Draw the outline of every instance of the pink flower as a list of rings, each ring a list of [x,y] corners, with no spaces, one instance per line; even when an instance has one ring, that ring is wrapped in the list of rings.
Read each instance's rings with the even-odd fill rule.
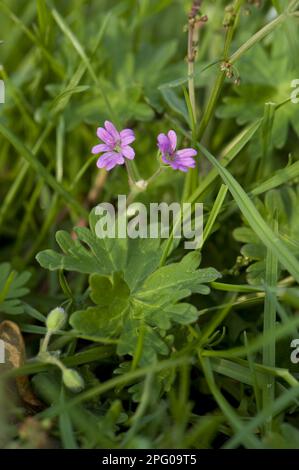
[[[159,134],[158,139],[158,147],[161,152],[163,162],[170,165],[173,169],[182,171],[187,172],[189,168],[193,168],[197,165],[193,157],[197,155],[197,151],[192,148],[187,148],[179,150],[176,150],[177,144],[177,137],[176,133],[172,130],[170,130],[167,135],[163,134]]]
[[[92,148],[92,154],[98,154],[104,152],[97,161],[98,168],[106,168],[106,170],[110,170],[116,166],[124,164],[126,158],[130,160],[134,159],[135,153],[133,149],[130,145],[135,139],[135,135],[132,129],[125,129],[119,132],[111,122],[105,120],[105,128],[97,128],[97,136],[103,143],[97,145]]]

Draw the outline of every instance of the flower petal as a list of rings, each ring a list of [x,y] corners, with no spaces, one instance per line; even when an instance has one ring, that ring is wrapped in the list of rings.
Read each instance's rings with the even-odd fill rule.
[[[117,161],[118,165],[120,165],[124,164],[125,160],[124,156],[120,153],[119,152]]]
[[[161,152],[164,153],[172,153],[171,150],[171,144],[169,139],[165,134],[161,133],[162,134],[159,134],[157,139],[158,141],[158,146]]]
[[[193,168],[197,167],[196,166],[196,162],[193,160],[178,160],[177,163],[178,167]]]
[[[187,162],[178,162],[179,169],[181,169],[183,167],[188,169],[189,168],[194,168],[196,167],[196,163],[193,159],[193,161]]]
[[[180,158],[193,157],[197,155],[197,151],[195,149],[189,148],[184,148],[186,149],[179,150],[178,149],[177,154]]]
[[[109,171],[113,168],[118,165],[118,163],[112,160],[108,162],[105,167],[107,171]]]
[[[174,164],[173,168],[180,171],[187,172],[190,168],[194,168],[195,166],[195,162],[193,159],[190,163],[186,164],[185,162],[180,162],[182,161],[178,160],[174,162]]]
[[[108,133],[106,129],[100,127],[100,128],[97,129],[97,134],[98,138],[102,140],[105,144],[112,146],[115,144],[115,140],[114,139],[111,135],[112,134]]]
[[[120,135],[115,126],[109,121],[105,121],[105,127],[108,132],[113,138],[115,141],[120,139]]]
[[[178,168],[178,164],[174,161],[169,161],[168,164],[175,170],[179,169]]]
[[[189,168],[181,165],[179,165],[177,169],[180,171],[185,172],[186,172],[190,169]]]
[[[125,159],[124,158],[120,153],[115,153],[114,157],[108,162],[106,166],[106,170],[108,171],[117,165],[121,165],[124,164]]]
[[[107,165],[109,165],[113,162],[114,163],[113,167],[114,166],[118,164],[118,156],[119,154],[115,152],[106,152],[98,159],[97,164],[98,168],[107,168]]]
[[[101,169],[101,168],[105,168],[106,163],[103,161],[102,157],[100,157],[97,161],[97,167]]]
[[[176,149],[177,143],[177,136],[175,132],[176,131],[170,130],[167,135],[171,146],[172,151],[173,153]]]
[[[188,166],[192,166],[192,167],[196,166],[196,162],[195,161],[192,157],[188,157],[184,158],[177,157],[175,160],[177,163],[183,165]]]
[[[129,129],[125,129],[120,132],[121,144],[123,145],[127,145],[131,143],[135,140],[135,135],[133,131],[134,130]]]
[[[92,154],[97,154],[103,152],[105,152],[111,150],[109,145],[104,144],[99,144],[95,146],[94,146],[91,151]]]
[[[162,161],[166,164],[170,164],[173,163],[169,160],[167,158],[163,153],[162,155]]]
[[[133,148],[129,146],[122,146],[121,148],[121,152],[125,158],[132,160],[135,156],[135,152]]]

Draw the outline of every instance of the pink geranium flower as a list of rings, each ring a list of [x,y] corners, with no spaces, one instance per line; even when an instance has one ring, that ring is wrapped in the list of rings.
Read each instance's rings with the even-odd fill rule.
[[[125,129],[119,132],[117,130],[115,126],[110,121],[105,121],[105,128],[101,127],[97,129],[97,136],[103,143],[97,145],[92,148],[92,153],[95,154],[103,153],[97,161],[98,168],[106,168],[106,170],[110,170],[116,166],[124,164],[126,158],[130,160],[134,159],[135,154],[134,150],[130,145],[135,139],[135,135],[132,129]]]
[[[176,133],[172,130],[170,130],[167,135],[162,133],[158,137],[158,147],[161,152],[163,162],[169,165],[174,169],[186,172],[191,168],[195,168],[196,163],[193,157],[197,155],[197,151],[192,148],[187,148],[179,150],[176,150],[177,144],[177,137]]]

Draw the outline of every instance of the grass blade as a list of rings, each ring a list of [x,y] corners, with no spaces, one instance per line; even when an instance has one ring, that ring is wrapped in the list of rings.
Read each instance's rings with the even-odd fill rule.
[[[267,287],[264,304],[264,323],[263,334],[266,335],[274,332],[276,325],[276,297],[273,292],[277,285],[278,279],[278,261],[276,256],[273,251],[268,249],[266,257],[266,270],[265,279]],[[275,380],[273,376],[267,376],[263,386],[263,406],[264,408],[269,404],[273,404],[275,396]],[[263,365],[271,367],[275,367],[275,349],[276,351],[275,336],[273,340],[265,344],[263,350]],[[272,429],[272,416],[269,416],[266,422],[265,428],[265,432],[270,432]],[[278,231],[278,225],[276,221],[274,228],[276,234]],[[271,290],[271,294],[270,296],[269,290]]]
[[[62,198],[77,214],[81,215],[86,218],[88,218],[88,214],[84,207],[79,204],[72,196],[49,172],[22,142],[7,128],[0,122],[0,132],[12,145],[15,149],[29,164],[36,172],[38,176],[42,177],[45,181],[55,192],[59,194]]]
[[[299,262],[280,239],[267,224],[250,199],[244,190],[231,174],[217,160],[207,149],[200,144],[197,145],[199,149],[213,165],[218,171],[223,180],[228,187],[239,208],[256,234],[268,249],[272,251],[287,271],[299,282]]]

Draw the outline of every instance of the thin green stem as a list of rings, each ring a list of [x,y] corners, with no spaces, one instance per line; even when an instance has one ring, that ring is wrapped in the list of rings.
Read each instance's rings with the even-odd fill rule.
[[[225,73],[222,71],[220,71],[217,77],[209,99],[208,104],[206,108],[202,117],[197,135],[198,141],[201,140],[206,130],[211,119],[217,103],[221,90],[225,77]],[[235,19],[232,25],[228,27],[225,40],[223,54],[224,60],[227,58],[235,29],[238,21],[240,9],[244,1],[245,0],[236,0],[234,5]]]
[[[278,279],[278,261],[273,251],[268,249],[266,259],[266,282],[267,288],[265,296],[264,311],[264,324],[263,333],[266,337],[275,332],[276,324],[276,296],[273,292],[277,285]],[[275,394],[275,379],[273,376],[267,375],[263,388],[263,406],[264,408],[271,403],[274,404]],[[276,343],[274,335],[273,340],[264,344],[263,351],[263,365],[271,367],[275,367],[275,355]],[[269,416],[265,424],[264,430],[266,434],[272,430],[272,416]],[[275,221],[274,231],[278,234],[278,225]]]
[[[229,61],[232,65],[242,56],[252,47],[263,39],[269,34],[278,26],[285,21],[288,16],[288,13],[283,13],[280,15],[265,26],[255,34],[247,41],[235,52],[230,56]]]
[[[76,397],[68,401],[66,407],[69,409],[81,403],[99,396],[104,393],[117,387],[122,387],[123,385],[127,385],[151,373],[157,373],[164,370],[170,370],[183,364],[187,364],[192,362],[191,358],[182,356],[178,358],[161,361],[139,369],[132,371],[120,376],[114,377],[81,393]],[[52,417],[58,415],[61,410],[59,405],[55,405],[39,414],[40,418],[42,416]]]
[[[48,330],[41,344],[41,345],[40,349],[39,354],[42,354],[47,353],[50,340],[52,335],[52,331],[50,330]]]
[[[130,165],[130,161],[129,163],[127,159],[125,159],[125,164],[127,171],[129,179],[129,185],[131,186],[135,186],[136,184],[135,175],[134,175],[132,167]]]

